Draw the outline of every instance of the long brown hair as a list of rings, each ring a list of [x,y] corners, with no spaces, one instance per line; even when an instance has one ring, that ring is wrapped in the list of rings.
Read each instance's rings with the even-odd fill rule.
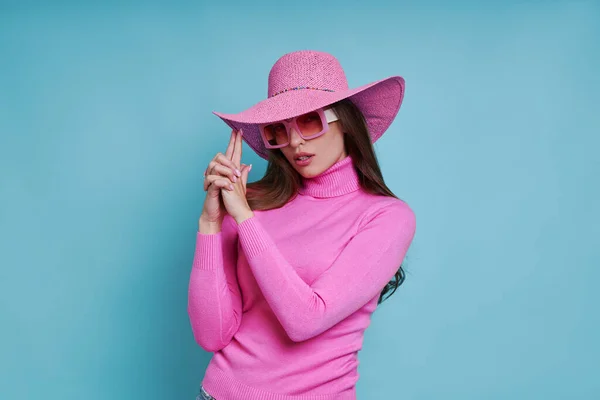
[[[338,117],[345,135],[344,142],[347,154],[352,156],[362,189],[367,193],[398,198],[385,184],[379,166],[364,117],[358,107],[348,99],[344,99],[332,105]],[[248,182],[246,187],[247,191],[246,196],[251,210],[266,210],[280,208],[295,197],[302,183],[301,175],[294,169],[279,149],[269,151],[268,165],[265,174],[260,180],[253,182]],[[392,295],[404,281],[405,275],[402,264],[392,279],[382,290],[377,304],[381,303]],[[384,299],[384,295],[390,292]]]

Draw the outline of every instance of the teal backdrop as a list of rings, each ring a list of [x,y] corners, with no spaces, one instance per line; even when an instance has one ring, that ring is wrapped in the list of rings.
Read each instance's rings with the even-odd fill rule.
[[[199,215],[204,201],[203,171],[214,154],[225,149],[230,131],[211,111],[238,112],[266,97],[268,71],[277,58],[290,50],[313,49],[331,52],[341,61],[352,88],[396,73],[406,78],[406,99],[395,122],[375,146],[387,185],[417,214],[417,233],[405,261],[407,280],[398,292],[375,311],[360,354],[358,399],[599,399],[600,319],[600,246],[599,177],[600,5],[599,1],[405,2],[310,1],[294,2],[67,2],[0,2],[0,398],[63,400],[194,399],[210,356],[194,342],[187,314],[187,288]],[[259,180],[267,165],[244,144],[242,161],[254,164],[249,180]]]

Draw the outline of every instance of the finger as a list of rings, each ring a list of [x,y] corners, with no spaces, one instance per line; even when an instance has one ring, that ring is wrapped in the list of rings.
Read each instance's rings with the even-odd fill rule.
[[[220,155],[218,158],[218,162],[232,169],[238,177],[241,176],[241,172],[231,159],[226,157],[225,155]]]
[[[208,175],[204,182],[204,191],[208,191],[211,185],[212,185],[216,182],[224,182],[223,184],[227,186],[233,182],[226,177],[219,175]],[[219,186],[220,188],[220,185],[216,185]]]
[[[214,167],[218,162],[217,160],[219,159],[222,154],[223,153],[218,152],[209,163],[204,173],[204,176],[211,175],[212,175],[212,170]]]
[[[229,184],[233,183],[232,182],[228,177],[220,175],[207,175],[206,179],[205,177],[205,181],[207,184],[206,186],[208,189],[208,185],[209,186],[215,182],[223,180],[224,181]]]
[[[222,176],[216,175],[211,175],[207,176],[207,181],[209,181],[208,190],[215,191],[224,188],[231,190],[230,187],[233,188],[232,182],[227,178]]]
[[[242,135],[243,133],[241,128],[236,136],[235,146],[232,160],[237,167],[239,169],[241,165],[242,145]]]
[[[220,164],[216,164],[212,171],[211,175],[224,176],[228,177],[230,181],[234,182],[234,183],[239,179],[231,168],[225,166]],[[205,189],[206,191],[206,189],[210,183],[205,180],[204,185]]]
[[[232,169],[237,176],[241,176],[241,172],[236,166],[230,158],[220,152],[218,152],[215,156],[209,163],[207,168],[204,173],[204,176],[211,175],[215,175],[215,167],[220,164],[222,164]]]
[[[233,191],[234,190],[232,184],[225,181],[219,180],[209,185],[209,187],[207,191],[207,195],[220,195],[221,190]]]
[[[230,139],[225,155],[227,157],[230,161],[234,152],[236,135],[236,131],[234,128],[231,133]]]
[[[245,192],[248,176],[250,171],[252,167],[252,164],[249,165],[243,164],[242,170],[242,174],[241,178],[243,187]]]

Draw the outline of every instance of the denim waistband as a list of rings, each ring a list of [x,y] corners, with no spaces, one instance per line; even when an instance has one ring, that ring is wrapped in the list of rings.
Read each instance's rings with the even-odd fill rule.
[[[206,391],[202,385],[200,385],[200,391],[197,397],[196,396],[196,400],[217,400],[207,392]]]

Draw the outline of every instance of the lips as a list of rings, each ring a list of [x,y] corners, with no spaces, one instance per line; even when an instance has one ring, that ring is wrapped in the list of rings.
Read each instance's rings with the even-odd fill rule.
[[[302,167],[307,166],[312,162],[312,158],[315,156],[311,156],[308,158],[303,160],[297,159],[295,159],[295,163],[296,165]]]
[[[306,153],[301,153],[297,155],[293,158],[296,160],[297,160],[301,157],[309,156],[308,157],[314,156],[314,154]]]

